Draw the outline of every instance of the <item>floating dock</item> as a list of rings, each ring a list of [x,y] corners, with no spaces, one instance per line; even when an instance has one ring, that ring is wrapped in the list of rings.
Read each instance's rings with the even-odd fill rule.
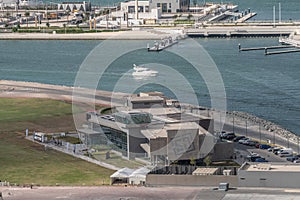
[[[298,27],[297,26],[293,26],[285,25],[275,26],[271,24],[259,25],[254,24],[252,25],[243,25],[227,24],[229,25],[217,24],[211,25],[199,23],[195,25],[195,28],[186,28],[185,33],[190,37],[213,37],[217,38],[230,37],[276,37],[289,36],[294,29]]]
[[[246,21],[257,15],[257,13],[249,13],[245,15],[244,16],[237,20],[236,21],[237,23],[241,23]]]
[[[245,48],[241,48],[241,45],[240,44],[238,45],[239,51],[248,51],[261,50],[274,49],[289,48],[294,48],[293,46],[289,45],[272,46],[266,47],[257,47]]]
[[[291,53],[300,52],[300,45],[299,47],[298,42],[300,41],[296,40],[292,42],[283,42],[287,40],[278,39],[284,45],[277,46],[259,47],[243,48],[242,49],[240,43],[238,46],[239,52],[244,51],[251,51],[260,50],[264,50],[264,54],[267,55],[273,55],[278,54]],[[269,49],[285,49],[283,48],[287,48],[290,50],[280,51],[274,51],[268,52]]]
[[[154,46],[152,47],[148,46],[150,45],[148,43],[147,46],[148,51],[161,51],[178,43],[178,39],[173,39],[172,37],[168,37],[168,38],[163,39],[159,42],[154,42]]]

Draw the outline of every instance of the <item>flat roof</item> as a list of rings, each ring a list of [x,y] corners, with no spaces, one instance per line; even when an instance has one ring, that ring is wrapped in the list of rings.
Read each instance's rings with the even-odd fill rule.
[[[167,138],[167,131],[164,129],[144,129],[146,130],[141,130],[141,132],[146,138],[150,139],[163,138]]]
[[[164,107],[154,107],[152,108],[145,108],[137,109],[144,112],[148,112],[154,115],[159,115],[157,116],[164,115],[176,114],[176,113],[180,114],[180,110],[176,108]]]
[[[150,139],[163,138],[167,138],[168,136],[167,131],[170,130],[186,130],[195,129],[199,129],[200,126],[194,122],[183,122],[185,123],[180,123],[164,124],[161,126],[156,127],[158,128],[150,128],[143,130],[141,130],[141,132],[146,138]],[[200,133],[199,130],[198,133]]]
[[[211,175],[215,174],[218,169],[219,168],[196,168],[198,169],[194,170],[192,174],[195,175]]]
[[[140,97],[131,97],[128,99],[132,102],[152,102],[163,101],[164,99],[158,96],[144,96]]]
[[[249,171],[257,172],[260,171],[264,171],[281,172],[300,172],[300,166],[299,164],[287,163],[246,163],[246,164],[245,168],[241,168],[242,170]]]
[[[174,123],[166,124],[165,127],[167,130],[181,130],[179,129],[184,130],[195,129],[199,129],[199,125],[197,123],[193,122],[182,122],[180,123]]]

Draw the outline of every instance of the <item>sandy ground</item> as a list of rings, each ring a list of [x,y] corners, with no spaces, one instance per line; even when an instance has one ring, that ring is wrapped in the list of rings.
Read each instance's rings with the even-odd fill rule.
[[[109,32],[90,33],[68,34],[60,34],[38,33],[1,33],[0,36],[0,40],[16,40],[20,39],[27,40],[77,40],[75,39],[82,40],[104,40],[108,39],[119,40],[160,40],[161,38],[168,37],[174,34],[175,33],[171,30],[153,30],[149,29],[151,30],[135,30],[131,31]]]

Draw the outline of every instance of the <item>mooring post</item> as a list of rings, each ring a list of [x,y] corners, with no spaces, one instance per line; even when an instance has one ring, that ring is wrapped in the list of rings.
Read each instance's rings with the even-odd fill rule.
[[[265,47],[265,55],[267,55],[267,47]]]

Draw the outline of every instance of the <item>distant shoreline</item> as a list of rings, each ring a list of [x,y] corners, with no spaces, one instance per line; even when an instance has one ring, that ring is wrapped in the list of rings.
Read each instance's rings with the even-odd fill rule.
[[[0,33],[0,40],[159,40],[162,38],[171,36],[171,34],[166,32],[162,32],[142,30],[138,30],[134,31],[135,30],[131,31],[110,32],[88,33],[84,33],[62,34],[39,33]]]

